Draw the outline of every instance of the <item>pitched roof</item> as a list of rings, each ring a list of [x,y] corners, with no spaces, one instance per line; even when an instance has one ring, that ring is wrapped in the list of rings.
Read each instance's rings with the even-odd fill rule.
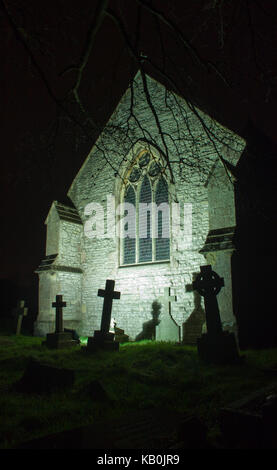
[[[46,219],[45,223],[47,224],[49,216],[54,206],[60,219],[60,220],[64,220],[70,222],[82,225],[83,224],[81,219],[76,208],[73,206],[71,207],[58,202],[59,201],[53,201],[52,205]]]

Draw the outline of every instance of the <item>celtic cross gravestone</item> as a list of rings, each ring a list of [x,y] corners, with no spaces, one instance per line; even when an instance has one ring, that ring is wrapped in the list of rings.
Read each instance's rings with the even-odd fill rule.
[[[238,354],[236,340],[234,334],[227,331],[223,331],[221,323],[220,314],[216,297],[224,285],[224,279],[220,277],[217,273],[213,271],[210,265],[200,267],[200,272],[192,284],[193,289],[197,290],[200,295],[204,297],[205,313],[206,316],[207,332],[197,339],[197,345],[199,357],[205,361],[222,364],[228,363],[239,362],[241,359]]]
[[[222,329],[219,310],[216,296],[217,296],[221,289],[224,285],[224,279],[218,276],[219,275],[212,270],[210,265],[206,266],[200,266],[200,273],[192,284],[193,288],[202,296],[204,297],[204,301],[206,318],[207,330],[209,334],[215,336],[221,333]]]

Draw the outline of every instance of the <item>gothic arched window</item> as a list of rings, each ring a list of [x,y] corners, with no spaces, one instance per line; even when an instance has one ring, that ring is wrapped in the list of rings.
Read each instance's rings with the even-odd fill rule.
[[[168,186],[164,178],[160,178],[157,185],[155,196],[155,200],[157,207],[162,208],[158,212],[156,246],[156,260],[169,259],[170,253],[170,235],[169,231],[170,225],[170,216],[168,208],[169,208],[168,191]]]
[[[122,228],[124,233],[122,246],[121,263],[125,265],[169,260],[170,256],[170,221],[169,204],[168,185],[162,173],[162,168],[158,161],[154,159],[148,150],[140,153],[140,157],[136,162],[125,181],[124,204],[124,222]]]
[[[132,264],[136,262],[136,215],[132,214],[127,204],[132,205],[135,209],[136,203],[136,197],[135,192],[132,186],[129,186],[127,192],[126,190],[124,201],[127,209],[123,212],[125,217],[129,211],[129,218],[124,227],[123,230],[129,234],[128,236],[124,238],[124,255],[123,264]]]

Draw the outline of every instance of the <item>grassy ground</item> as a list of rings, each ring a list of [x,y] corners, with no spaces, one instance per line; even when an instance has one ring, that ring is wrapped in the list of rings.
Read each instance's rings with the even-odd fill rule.
[[[208,366],[200,363],[197,355],[196,348],[159,342],[146,342],[123,344],[118,352],[99,352],[87,355],[81,345],[69,350],[48,350],[41,345],[42,338],[23,336],[0,336],[0,448],[7,448],[24,441],[48,434],[110,418],[114,418],[135,410],[161,406],[184,413],[193,414],[203,419],[208,426],[210,438],[215,442],[219,432],[218,423],[218,412],[221,407],[241,397],[246,393],[273,382],[274,376],[264,370],[277,365],[277,349],[244,352],[246,359],[241,366]],[[75,383],[71,389],[46,395],[24,394],[12,390],[12,385],[21,378],[30,356],[49,364],[74,369],[75,373]],[[94,379],[101,382],[110,399],[100,402],[91,398],[88,385]]]

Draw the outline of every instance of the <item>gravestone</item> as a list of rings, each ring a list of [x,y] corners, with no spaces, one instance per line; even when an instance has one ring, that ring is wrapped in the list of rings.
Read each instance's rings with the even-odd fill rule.
[[[94,379],[88,383],[85,387],[85,391],[94,402],[106,402],[110,401],[110,398],[107,392],[102,384],[99,380]]]
[[[119,343],[114,341],[114,333],[110,332],[111,317],[112,309],[112,305],[113,299],[120,299],[120,292],[114,291],[115,280],[106,280],[105,290],[101,289],[98,290],[98,296],[102,297],[104,298],[100,330],[96,330],[93,337],[88,337],[87,346],[87,351],[94,351],[98,349],[115,350],[119,350]]]
[[[41,362],[33,358],[32,357],[29,361],[21,379],[16,383],[14,387],[16,391],[24,393],[50,393],[57,390],[67,389],[67,388],[72,386],[74,382],[75,376],[74,370],[62,368],[55,366],[41,363]]]
[[[19,302],[18,300],[17,306],[13,311],[13,315],[15,320],[16,326],[16,335],[20,335],[23,317],[27,316],[28,310],[27,306],[26,308],[25,306],[25,302],[24,300],[20,300]]]
[[[219,422],[224,444],[227,448],[261,449],[270,448],[277,449],[277,429],[276,425],[277,419],[277,387],[276,382],[260,389],[250,392],[243,397],[225,406],[219,411]]]
[[[25,449],[102,449],[106,451],[109,449],[119,450],[126,449],[168,449],[175,438],[179,425],[183,420],[181,414],[174,409],[156,408],[145,410],[141,409],[133,412],[125,413],[118,417],[113,419],[109,418],[89,425],[38,438],[31,441],[23,442],[16,448]],[[168,455],[168,463],[173,456]]]
[[[63,328],[63,307],[66,307],[66,302],[62,302],[62,295],[56,295],[56,302],[52,302],[52,307],[56,309],[55,326],[55,333],[48,333],[46,336],[46,342],[44,343],[48,348],[53,349],[59,349],[63,348],[70,347],[77,345],[78,343],[77,341],[73,340],[71,332],[65,332]]]
[[[114,341],[119,342],[117,343],[129,342],[129,335],[125,334],[124,330],[116,326],[116,322],[114,322],[114,335],[115,333]]]
[[[216,296],[224,285],[224,279],[219,277],[217,273],[212,270],[210,265],[200,267],[200,273],[193,282],[192,286],[200,295],[204,297],[205,312],[207,329],[207,333],[204,333],[197,341],[197,347],[199,356],[203,361],[221,364],[239,362],[241,359],[238,354],[236,339],[234,334],[227,331],[223,331],[221,323],[219,310]]]
[[[159,299],[161,301],[163,308],[161,313],[161,317],[159,323],[156,327],[156,341],[165,341],[180,342],[180,328],[172,317],[171,314],[171,302],[177,300],[176,296],[170,295],[170,287],[164,287],[164,296]]]
[[[111,321],[109,332],[112,333],[114,333],[114,341],[116,341],[120,343],[127,342],[129,341],[129,335],[125,334],[124,330],[123,329],[118,327],[116,322],[114,318],[112,318]]]

